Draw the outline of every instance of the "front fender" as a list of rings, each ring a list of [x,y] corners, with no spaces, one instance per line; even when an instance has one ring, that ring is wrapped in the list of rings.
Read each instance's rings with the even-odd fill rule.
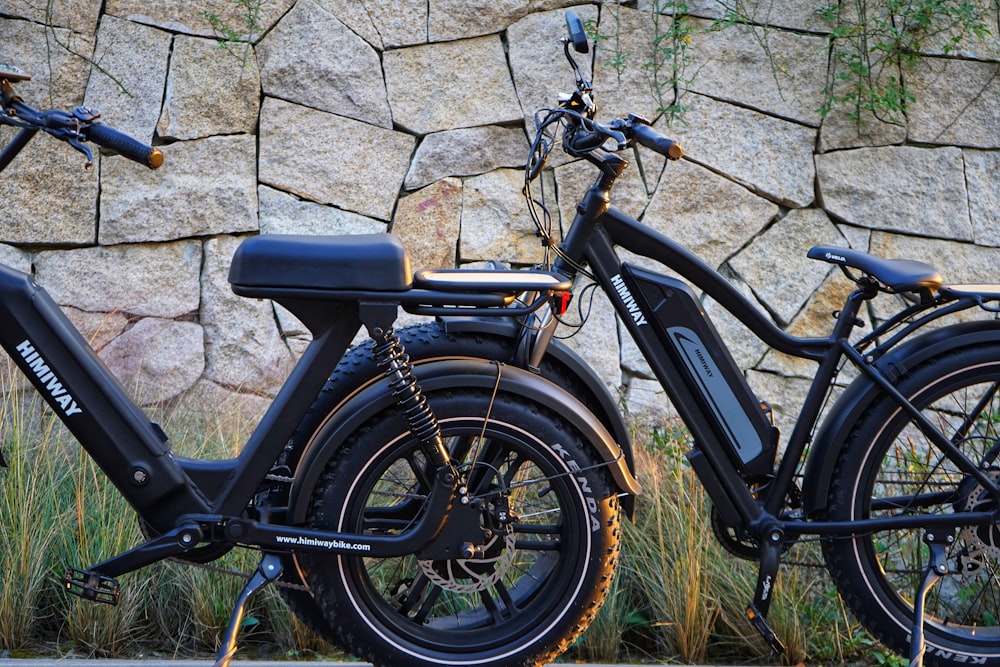
[[[321,429],[311,438],[299,461],[289,500],[289,521],[293,526],[304,521],[311,494],[328,463],[347,438],[368,419],[397,403],[385,382],[369,385],[354,395],[326,420]],[[575,398],[561,388],[539,376],[513,366],[504,365],[498,390],[542,403],[577,428],[601,459],[606,462],[616,484],[622,492],[634,495],[641,491],[626,462],[622,449],[600,421]],[[479,359],[463,358],[432,361],[415,366],[414,372],[420,386],[425,391],[471,387],[493,390],[497,385],[497,367],[491,362]]]
[[[817,433],[807,463],[802,486],[804,508],[808,517],[825,509],[832,477],[842,446],[854,427],[865,412],[882,394],[878,386],[864,374],[853,381],[836,402]],[[939,354],[989,341],[996,341],[1000,334],[1000,320],[987,320],[953,324],[921,335],[901,344],[876,362],[876,366],[893,382],[915,366]]]

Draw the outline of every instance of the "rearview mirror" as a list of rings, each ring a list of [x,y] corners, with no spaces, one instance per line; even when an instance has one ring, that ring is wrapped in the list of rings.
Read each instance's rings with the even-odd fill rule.
[[[575,12],[571,11],[566,11],[566,20],[569,36],[569,40],[572,44],[575,51],[579,53],[589,53],[589,44],[583,22]]]

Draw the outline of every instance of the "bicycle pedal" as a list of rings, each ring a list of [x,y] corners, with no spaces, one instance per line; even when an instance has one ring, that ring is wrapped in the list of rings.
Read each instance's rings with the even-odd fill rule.
[[[92,571],[70,568],[63,577],[64,587],[68,593],[86,600],[108,604],[117,605],[120,594],[120,587],[117,580]]]
[[[782,655],[786,649],[784,645],[770,626],[764,616],[758,611],[754,605],[749,605],[746,610],[746,614],[749,621],[776,655]]]

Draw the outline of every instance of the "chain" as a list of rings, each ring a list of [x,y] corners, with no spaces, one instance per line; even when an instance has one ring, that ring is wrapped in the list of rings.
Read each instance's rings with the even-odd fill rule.
[[[248,580],[253,576],[253,573],[244,572],[236,569],[224,567],[210,563],[201,563],[174,557],[166,560],[172,562],[182,564],[189,567],[194,567],[217,574],[232,576]],[[278,579],[273,582],[276,586],[289,589],[310,592],[309,588],[302,584],[296,584]],[[266,481],[283,484],[292,484],[295,478],[273,474],[269,474],[264,477]]]
[[[269,474],[265,476],[265,480],[280,483],[292,484],[295,480],[294,477],[281,476],[273,474]]]

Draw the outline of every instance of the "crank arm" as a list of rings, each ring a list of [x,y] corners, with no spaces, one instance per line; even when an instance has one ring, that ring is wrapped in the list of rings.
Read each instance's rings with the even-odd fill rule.
[[[190,520],[179,527],[149,540],[125,552],[91,567],[88,571],[108,577],[116,577],[171,557],[176,556],[198,545],[203,539],[202,527],[196,522]]]

